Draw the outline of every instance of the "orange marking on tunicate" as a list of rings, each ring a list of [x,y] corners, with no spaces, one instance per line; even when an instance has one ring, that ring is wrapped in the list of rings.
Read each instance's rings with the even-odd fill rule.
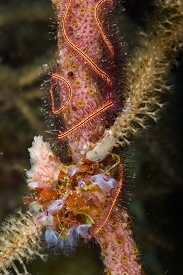
[[[63,111],[69,103],[71,99],[72,95],[72,90],[70,85],[64,78],[59,75],[55,74],[52,74],[52,77],[58,79],[62,81],[67,85],[69,92],[68,98],[63,106],[61,107],[57,110],[55,110],[54,101],[53,86],[52,84],[50,91],[50,92],[52,103],[52,110],[53,114],[57,114]]]
[[[63,33],[65,37],[65,38],[72,48],[73,48],[86,59],[91,66],[97,74],[101,76],[102,78],[106,80],[109,85],[111,84],[111,81],[108,75],[103,71],[89,58],[87,54],[86,54],[71,41],[68,36],[66,30],[65,25],[66,19],[71,5],[71,1],[73,0],[69,0],[68,3],[67,8],[63,17]]]
[[[112,202],[106,216],[103,221],[96,229],[94,227],[94,233],[92,229],[92,233],[91,236],[86,237],[86,238],[90,238],[89,239],[94,237],[98,232],[99,234],[99,232],[107,222],[108,220],[115,203],[120,192],[122,186],[123,174],[123,167],[121,162],[119,165],[119,174],[120,178],[119,181],[119,185],[117,189]]]
[[[61,139],[67,136],[82,126],[90,120],[101,113],[105,111],[109,108],[113,106],[113,102],[111,101],[109,102],[108,102],[98,109],[96,110],[83,120],[64,133],[59,135],[58,134],[58,139]]]
[[[111,2],[111,5],[112,3],[113,5],[112,0],[101,0],[96,4],[95,9],[95,19],[97,24],[102,37],[109,50],[111,54],[112,59],[114,55],[114,50],[112,45],[108,39],[103,31],[103,29],[100,21],[97,15],[97,12],[99,8],[103,3],[107,2]]]

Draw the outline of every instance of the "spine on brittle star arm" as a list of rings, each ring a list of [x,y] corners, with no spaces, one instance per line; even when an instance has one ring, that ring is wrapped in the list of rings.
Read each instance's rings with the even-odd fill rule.
[[[40,256],[42,260],[46,261],[46,255],[40,254],[41,247],[40,242],[40,238],[42,234],[42,225],[40,224],[35,225],[30,217],[24,214],[23,215],[19,209],[18,211],[16,211],[19,215],[19,217],[13,215],[6,219],[6,222],[3,224],[2,229],[3,233],[0,237],[0,274],[10,274],[8,269],[13,269],[17,275],[20,274],[15,262],[19,261],[20,264],[23,269],[23,274],[27,275],[30,274],[26,269],[24,262],[26,260],[27,262],[33,259],[36,255]]]
[[[139,31],[140,39],[140,47],[133,53],[129,62],[126,67],[126,83],[127,94],[125,106],[121,113],[116,119],[113,125],[109,130],[105,131],[103,139],[95,146],[93,150],[88,152],[85,156],[92,161],[98,161],[104,158],[112,149],[116,145],[128,145],[130,142],[129,137],[131,134],[135,136],[139,135],[140,128],[147,129],[146,117],[150,117],[155,121],[159,120],[160,110],[166,105],[161,103],[158,94],[172,89],[166,83],[166,78],[172,66],[176,61],[177,52],[182,51],[183,8],[182,1],[176,0],[161,1],[160,0],[156,2],[157,7],[149,20],[147,18],[147,31],[145,32],[141,30]]]
[[[88,144],[97,142],[102,136],[106,127],[107,119],[106,112],[110,113],[110,118],[113,112],[118,107],[116,102],[119,102],[119,87],[120,81],[115,77],[116,71],[115,60],[118,54],[114,50],[113,44],[114,28],[109,19],[109,13],[113,8],[113,0],[87,0],[83,1],[71,0],[61,0],[63,1],[51,0],[55,4],[58,21],[58,44],[57,71],[50,74],[50,83],[51,81],[50,95],[52,103],[51,112],[54,117],[61,118],[63,129],[58,129],[57,124],[55,127],[58,133],[57,138],[61,142],[66,139],[71,149],[73,161],[78,162],[88,149]]]

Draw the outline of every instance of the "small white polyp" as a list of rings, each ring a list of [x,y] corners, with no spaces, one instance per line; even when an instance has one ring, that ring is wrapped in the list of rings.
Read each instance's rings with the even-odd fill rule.
[[[51,229],[47,229],[45,232],[45,241],[47,242],[48,248],[52,247],[57,245],[58,241],[58,237],[59,238],[55,231]]]
[[[52,229],[54,227],[54,223],[53,216],[50,214],[49,213],[47,217],[46,224],[48,229]]]
[[[81,181],[79,181],[77,186],[79,187],[77,188],[83,189],[86,185],[86,184],[82,179]]]
[[[51,204],[46,207],[46,211],[50,214],[53,214],[58,211],[62,208],[64,204],[64,200],[62,199],[58,200],[56,200]]]
[[[69,177],[71,177],[77,172],[79,168],[76,166],[75,166],[71,168],[68,173],[69,175]]]
[[[58,249],[63,247],[63,239],[62,241],[58,233],[52,229],[47,229],[45,232],[43,238],[44,236],[46,246],[52,253],[57,254],[57,251]]]
[[[119,184],[117,180],[113,178],[110,178],[109,175],[102,173],[98,174],[97,174],[91,177],[91,182],[94,184],[98,185],[100,188],[102,190],[108,193],[109,193],[112,191],[110,190],[117,189],[119,185]]]
[[[77,228],[77,230],[78,234],[82,236],[83,237],[91,236],[90,231],[92,227],[91,225],[87,224],[82,224],[81,226],[80,224]]]
[[[91,161],[96,162],[98,162],[102,160],[112,151],[113,147],[117,140],[113,135],[114,134],[110,131],[112,130],[108,130],[105,135],[103,139],[95,146],[93,150],[87,152],[86,154],[86,158]]]
[[[63,254],[68,257],[72,257],[74,256],[76,251],[76,247],[78,246],[79,242],[79,235],[76,229],[76,227],[71,227],[68,232],[68,238],[64,240],[63,241]]]
[[[32,189],[39,188],[41,189],[46,188],[51,189],[54,187],[50,184],[43,183],[33,182],[29,182],[28,184],[28,188],[29,187]]]
[[[36,218],[36,224],[38,222],[43,223],[41,222],[46,222],[48,218],[48,215],[47,215],[43,212],[39,214]]]

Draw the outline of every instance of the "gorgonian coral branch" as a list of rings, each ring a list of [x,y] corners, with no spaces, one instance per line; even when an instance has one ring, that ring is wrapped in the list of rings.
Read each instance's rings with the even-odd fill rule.
[[[35,225],[32,220],[29,216],[22,213],[20,209],[16,211],[19,215],[19,217],[13,215],[7,218],[2,227],[2,232],[0,238],[0,268],[1,274],[10,274],[10,268],[14,269],[17,274],[21,274],[16,266],[15,261],[19,261],[19,262],[23,269],[24,274],[28,275],[29,274],[24,263],[25,259],[28,262],[34,259],[36,255],[40,256],[43,261],[47,259],[46,255],[40,253],[41,249],[40,240],[42,233],[42,223]]]
[[[140,38],[139,41],[140,46],[133,52],[129,61],[126,67],[126,79],[125,83],[127,92],[125,106],[121,114],[116,119],[113,125],[110,129],[105,131],[104,136],[100,142],[95,146],[93,150],[88,152],[86,155],[89,160],[101,160],[111,151],[114,146],[119,144],[123,146],[130,143],[129,137],[131,134],[135,136],[139,135],[140,129],[148,129],[147,118],[151,118],[156,122],[160,116],[160,111],[165,106],[160,101],[158,94],[172,89],[166,83],[166,78],[176,58],[178,52],[182,50],[183,11],[182,6],[182,1],[178,0],[169,0],[167,1],[155,1],[156,8],[153,14],[150,18],[146,18],[147,22],[147,30],[145,31],[140,30],[139,33]]]

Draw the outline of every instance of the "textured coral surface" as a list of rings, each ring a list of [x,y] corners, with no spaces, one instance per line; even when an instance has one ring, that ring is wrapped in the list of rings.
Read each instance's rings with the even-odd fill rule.
[[[130,228],[130,222],[128,219],[128,215],[125,210],[117,207],[115,207],[115,210],[113,210],[107,223],[106,228],[102,230],[97,237],[97,239],[102,249],[102,259],[106,268],[106,271],[108,271],[108,274],[115,275],[135,275],[142,274],[141,265],[139,260],[140,256],[139,253],[138,248],[135,243],[132,236],[132,232]]]
[[[59,133],[58,136],[60,143],[68,139],[72,154],[73,161],[76,162],[85,154],[89,147],[89,143],[96,143],[102,135],[107,124],[106,121],[110,119],[104,116],[115,105],[114,98],[116,102],[119,95],[120,87],[115,73],[116,67],[114,60],[115,56],[113,46],[115,34],[109,18],[109,12],[113,6],[113,1],[93,1],[54,1],[54,3],[59,24],[58,29],[58,43],[57,66],[57,71],[51,74],[51,82],[52,114],[60,118],[63,122],[63,130],[59,132],[58,126],[55,127]]]

